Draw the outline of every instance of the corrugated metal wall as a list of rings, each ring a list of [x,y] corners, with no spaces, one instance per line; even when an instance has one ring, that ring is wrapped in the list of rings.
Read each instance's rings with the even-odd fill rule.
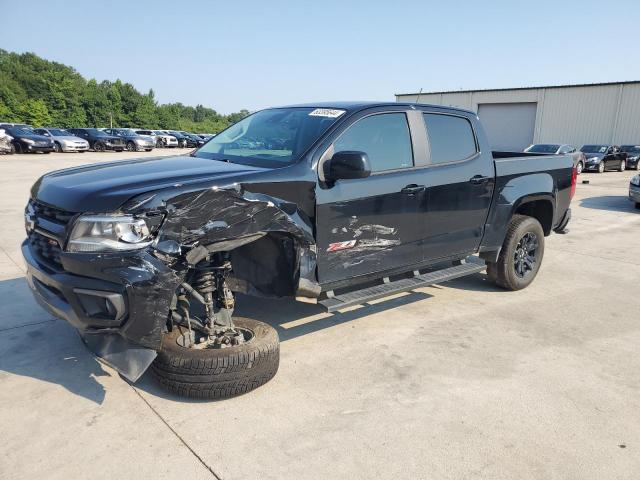
[[[420,103],[428,103],[452,106],[478,111],[478,105],[486,103],[510,103],[537,102],[537,111],[534,138],[534,143],[567,143],[579,146],[589,143],[640,144],[640,82],[636,83],[562,87],[535,88],[519,90],[504,90],[424,94],[420,95]],[[396,100],[400,102],[415,102],[417,95],[397,95]]]

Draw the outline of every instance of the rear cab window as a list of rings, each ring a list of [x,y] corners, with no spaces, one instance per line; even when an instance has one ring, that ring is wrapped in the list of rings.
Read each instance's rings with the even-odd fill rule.
[[[446,114],[432,113],[424,113],[423,115],[429,143],[431,164],[439,164],[463,161],[469,159],[477,154],[478,150],[475,137],[472,126],[469,120],[465,117]]]

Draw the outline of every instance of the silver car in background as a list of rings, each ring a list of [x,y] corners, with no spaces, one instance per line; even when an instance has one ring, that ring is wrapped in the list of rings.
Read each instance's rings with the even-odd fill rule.
[[[89,143],[85,140],[72,134],[64,129],[54,128],[37,128],[33,130],[37,134],[51,138],[54,142],[54,150],[57,152],[76,152],[83,153],[89,149]]]
[[[524,150],[524,152],[531,153],[567,155],[572,155],[576,169],[578,174],[581,174],[584,169],[586,162],[586,157],[584,153],[578,150],[575,146],[568,144],[532,144]]]
[[[142,129],[134,129],[135,132],[140,135],[146,135],[150,136],[154,138],[156,148],[173,147],[177,147],[178,145],[177,139],[173,136],[162,133],[156,130]]]
[[[176,137],[168,134],[164,132],[157,130],[134,130],[138,133],[142,135],[149,135],[153,136],[156,140],[156,147],[160,148],[167,147],[178,147],[178,141]]]

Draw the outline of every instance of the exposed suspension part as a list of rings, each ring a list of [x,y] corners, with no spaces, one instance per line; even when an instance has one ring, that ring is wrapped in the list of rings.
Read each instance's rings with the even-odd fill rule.
[[[231,264],[227,258],[217,253],[214,258],[207,258],[196,265],[178,289],[176,306],[172,311],[171,321],[188,327],[188,332],[180,337],[179,342],[182,346],[190,348],[206,348],[210,347],[219,348],[241,344],[246,340],[243,334],[235,328],[232,317],[235,301],[233,293],[227,286],[226,279],[231,271]],[[190,299],[194,299],[204,307],[204,317],[200,318],[192,314]]]

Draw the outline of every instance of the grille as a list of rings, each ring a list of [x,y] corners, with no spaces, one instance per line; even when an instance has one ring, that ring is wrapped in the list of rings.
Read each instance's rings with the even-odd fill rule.
[[[74,213],[66,211],[53,207],[48,206],[34,201],[30,201],[30,205],[36,218],[44,218],[48,220],[62,225],[66,225],[71,219],[74,215]]]
[[[61,250],[60,243],[56,240],[42,234],[34,230],[28,232],[29,244],[33,253],[38,257],[40,261],[55,269],[62,269],[62,265],[60,259]],[[29,209],[36,220],[43,219],[61,226],[62,227],[58,233],[62,232],[75,214],[31,200],[29,203]],[[49,232],[53,235],[55,232]]]
[[[35,231],[31,231],[28,235],[29,243],[33,252],[39,257],[39,259],[45,263],[58,269],[62,268],[60,257],[61,249],[57,241],[49,238]]]

